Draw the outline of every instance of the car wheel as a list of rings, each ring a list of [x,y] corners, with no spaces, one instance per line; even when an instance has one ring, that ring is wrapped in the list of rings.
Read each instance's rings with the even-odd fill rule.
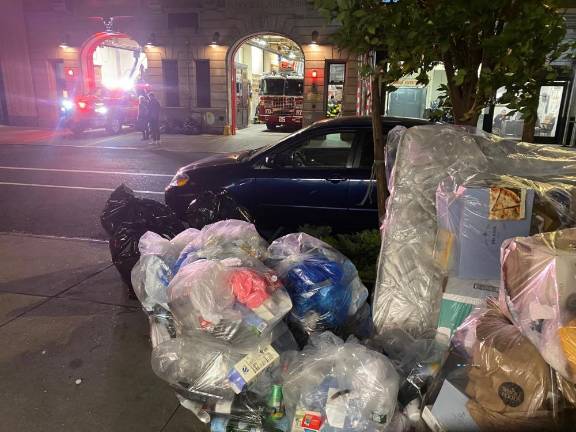
[[[274,130],[276,129],[276,125],[271,123],[266,123],[266,126],[268,130]]]
[[[122,124],[119,118],[112,118],[108,124],[107,127],[108,132],[112,134],[116,135],[120,133],[122,129]]]

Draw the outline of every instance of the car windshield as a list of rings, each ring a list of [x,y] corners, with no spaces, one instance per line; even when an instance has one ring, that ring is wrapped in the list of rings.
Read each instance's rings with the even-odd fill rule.
[[[262,80],[262,95],[284,95],[284,86],[285,80],[281,78],[270,78]]]
[[[303,94],[303,80],[297,79],[287,79],[286,82],[286,86],[285,95],[290,96],[302,96]]]
[[[257,149],[252,150],[248,155],[249,158],[252,159],[262,154],[268,150],[274,147],[282,145],[285,141],[290,140],[294,137],[301,134],[309,129],[312,126],[308,126],[295,132],[289,135],[278,142],[266,145]]]

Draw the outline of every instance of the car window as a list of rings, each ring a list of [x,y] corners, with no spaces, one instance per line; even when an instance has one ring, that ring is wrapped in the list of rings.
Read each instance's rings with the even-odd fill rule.
[[[353,161],[353,144],[358,132],[349,131],[351,132],[336,132],[312,136],[302,141],[297,145],[283,152],[277,154],[275,158],[275,165],[284,168],[341,168],[352,167]]]

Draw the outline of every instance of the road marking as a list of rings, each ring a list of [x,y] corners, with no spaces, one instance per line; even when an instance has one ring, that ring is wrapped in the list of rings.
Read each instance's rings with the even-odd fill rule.
[[[0,182],[0,185],[17,186],[26,186],[31,187],[50,188],[72,189],[81,190],[90,190],[112,192],[116,189],[106,188],[97,188],[91,187],[71,186],[55,185],[37,184],[21,183],[9,182]],[[140,194],[145,194],[164,195],[164,192],[152,191],[143,191],[135,190],[132,192]]]
[[[52,235],[42,234],[38,234],[16,231],[0,231],[0,236],[10,235],[13,236],[22,236],[40,238],[52,239],[61,240],[65,240],[82,241],[100,243],[108,243],[108,240],[80,237],[69,237]]]
[[[9,170],[39,171],[57,172],[70,173],[82,173],[97,174],[120,175],[149,176],[154,177],[164,177],[171,178],[175,175],[173,174],[143,173],[131,172],[100,171],[94,170],[81,170],[59,169],[44,168],[22,167],[0,166],[0,169]]]

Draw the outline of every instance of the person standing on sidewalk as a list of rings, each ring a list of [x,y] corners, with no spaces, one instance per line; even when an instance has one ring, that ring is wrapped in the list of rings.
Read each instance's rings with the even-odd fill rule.
[[[159,102],[153,93],[149,93],[148,114],[149,118],[149,122],[151,137],[154,144],[160,144],[160,117],[161,107]]]
[[[149,100],[144,94],[139,97],[138,111],[137,122],[138,131],[139,129],[142,133],[142,140],[144,141],[150,139],[149,118],[149,108],[148,110]]]

